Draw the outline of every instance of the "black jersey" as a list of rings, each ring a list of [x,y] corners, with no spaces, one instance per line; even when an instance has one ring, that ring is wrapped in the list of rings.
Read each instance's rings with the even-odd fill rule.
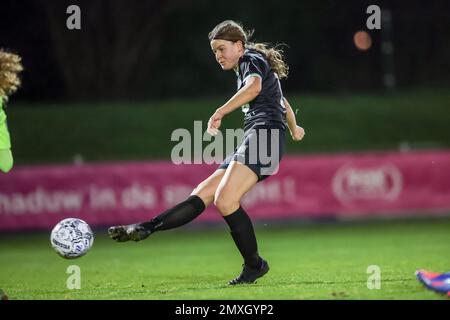
[[[284,130],[286,127],[286,110],[284,106],[282,90],[278,76],[271,68],[264,55],[257,51],[250,49],[246,49],[243,56],[239,59],[237,73],[237,89],[239,90],[244,86],[247,79],[252,76],[256,76],[261,78],[262,86],[261,90],[257,97],[241,108],[245,114],[244,121],[244,130],[247,130],[257,124],[273,124],[280,125]]]

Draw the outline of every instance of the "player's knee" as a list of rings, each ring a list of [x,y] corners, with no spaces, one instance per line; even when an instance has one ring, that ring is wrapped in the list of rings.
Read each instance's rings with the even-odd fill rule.
[[[232,196],[230,196],[222,192],[220,192],[215,196],[214,200],[214,204],[222,215],[226,215],[231,213],[235,211],[239,206],[239,201]]]

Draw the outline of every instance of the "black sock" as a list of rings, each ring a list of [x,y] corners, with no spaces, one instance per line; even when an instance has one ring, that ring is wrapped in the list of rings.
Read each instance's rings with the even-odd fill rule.
[[[238,207],[240,208],[228,216],[224,216],[225,220],[230,227],[231,235],[244,260],[244,264],[252,268],[260,268],[261,264],[261,259],[258,254],[256,237],[254,231],[252,223],[249,217],[242,207]]]
[[[188,223],[193,220],[202,213],[205,209],[205,204],[201,198],[195,195],[193,195],[188,197],[188,199],[178,204],[174,207],[167,210],[151,220],[147,222],[141,223],[145,228],[150,230],[153,232],[161,230],[166,230],[176,228]]]

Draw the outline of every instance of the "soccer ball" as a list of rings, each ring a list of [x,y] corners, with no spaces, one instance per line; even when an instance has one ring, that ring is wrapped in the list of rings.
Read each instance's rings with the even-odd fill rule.
[[[50,237],[51,245],[60,256],[67,259],[74,259],[85,255],[93,245],[94,237],[93,233],[89,225],[83,220],[75,218],[68,218],[59,222],[53,229]]]

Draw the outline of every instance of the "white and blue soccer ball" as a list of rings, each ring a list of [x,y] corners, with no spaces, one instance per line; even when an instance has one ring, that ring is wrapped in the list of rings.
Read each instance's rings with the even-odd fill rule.
[[[76,218],[67,218],[56,224],[51,233],[50,239],[53,249],[62,257],[68,259],[73,259],[78,258],[86,254],[92,246],[94,241],[94,235],[89,225],[83,220]]]

